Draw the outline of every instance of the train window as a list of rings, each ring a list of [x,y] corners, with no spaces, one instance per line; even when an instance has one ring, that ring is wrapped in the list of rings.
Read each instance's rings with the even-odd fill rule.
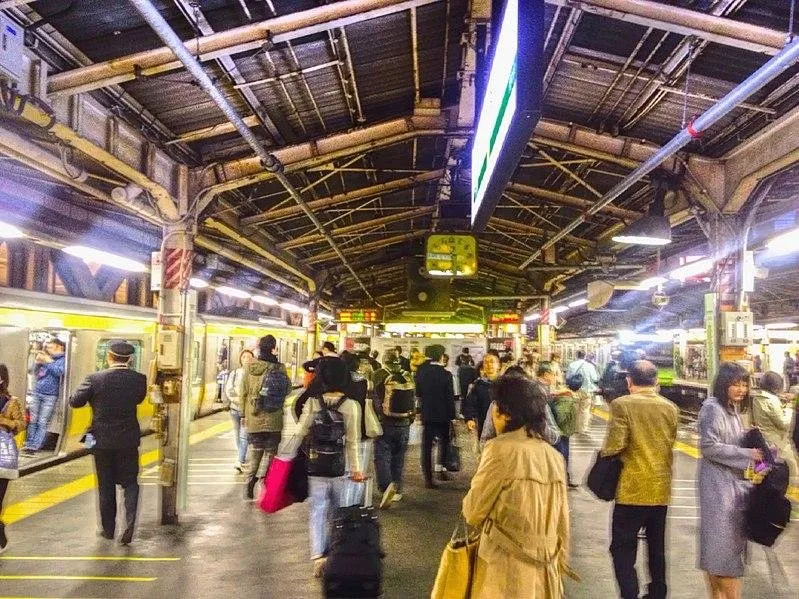
[[[109,343],[118,339],[102,339],[98,342],[95,355],[95,370],[98,371],[108,368],[107,356]],[[141,340],[127,340],[134,347],[135,351],[133,356],[129,363],[129,367],[136,371],[141,372],[142,344]]]
[[[201,382],[202,365],[200,355],[201,345],[199,341],[193,341],[192,346],[192,376],[193,384],[197,384]]]

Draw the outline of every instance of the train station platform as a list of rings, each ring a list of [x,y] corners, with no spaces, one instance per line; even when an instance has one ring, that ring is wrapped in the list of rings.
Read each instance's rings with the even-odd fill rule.
[[[132,546],[124,547],[96,536],[96,497],[90,456],[27,476],[10,484],[5,513],[10,543],[7,552],[0,557],[0,597],[82,597],[86,598],[149,597],[242,597],[319,598],[321,593],[308,558],[307,504],[295,505],[273,515],[263,515],[254,504],[242,501],[244,477],[235,473],[232,430],[226,414],[216,414],[193,423],[189,481],[189,508],[181,517],[180,526],[166,527],[158,525],[154,439],[145,439],[142,449],[142,501],[139,527]],[[406,493],[402,501],[381,514],[385,559],[385,597],[392,599],[429,597],[441,552],[457,520],[462,497],[468,488],[475,461],[466,443],[462,443],[466,469],[439,490],[424,490],[420,474],[418,447],[413,447],[408,459]],[[695,564],[698,509],[695,494],[696,451],[689,431],[685,431],[677,450],[674,491],[669,516],[669,570],[671,598],[704,597],[704,581]],[[582,488],[570,493],[573,533],[572,563],[582,578],[582,583],[567,582],[568,598],[612,598],[617,595],[607,548],[610,505],[599,501]],[[573,475],[580,480],[605,432],[604,412],[598,408],[588,436],[572,438]],[[744,587],[746,598],[775,598],[763,549],[752,546],[751,561]],[[799,523],[786,532],[776,550],[788,579],[779,583],[782,590],[799,588]],[[642,549],[639,558],[642,564],[646,554]]]

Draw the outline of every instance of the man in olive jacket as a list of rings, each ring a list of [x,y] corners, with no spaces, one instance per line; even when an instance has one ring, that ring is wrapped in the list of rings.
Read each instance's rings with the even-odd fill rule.
[[[98,482],[98,489],[102,530],[98,533],[104,538],[113,539],[115,534],[117,506],[116,491],[117,484],[123,488],[126,519],[126,527],[120,539],[120,544],[127,545],[132,541],[138,508],[139,488],[138,484],[140,431],[136,408],[146,397],[147,385],[146,376],[129,368],[129,362],[135,352],[134,346],[124,341],[110,342],[107,357],[109,368],[89,375],[70,397],[69,402],[73,408],[79,408],[89,404],[92,409],[92,420],[86,438],[94,438],[93,454]]]
[[[639,595],[639,584],[635,567],[639,532],[642,528],[646,531],[648,560],[651,580],[647,596],[651,599],[665,599],[667,595],[665,552],[665,534],[667,510],[671,494],[673,451],[679,419],[679,411],[676,405],[657,393],[657,367],[649,361],[637,360],[630,366],[627,377],[630,394],[619,398],[610,403],[611,417],[602,452],[604,456],[619,455],[623,463],[612,519],[612,538],[610,548],[616,577],[622,599],[637,599]]]
[[[241,402],[242,424],[248,436],[248,443],[252,448],[249,475],[245,490],[245,499],[250,500],[254,499],[254,489],[259,477],[259,468],[265,453],[267,456],[267,469],[272,457],[276,454],[281,438],[284,412],[282,408],[271,412],[259,410],[257,403],[262,384],[271,369],[275,368],[280,369],[286,374],[286,366],[278,361],[276,346],[277,342],[274,336],[268,335],[259,340],[258,359],[250,364],[248,373],[242,384]]]

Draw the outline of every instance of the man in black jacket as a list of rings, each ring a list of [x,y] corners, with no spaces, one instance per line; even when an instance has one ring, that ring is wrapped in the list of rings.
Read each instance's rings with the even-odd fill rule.
[[[87,446],[92,447],[98,483],[100,511],[102,529],[99,534],[104,538],[113,539],[115,534],[117,505],[116,498],[116,483],[123,487],[126,518],[126,527],[120,539],[120,544],[127,545],[132,541],[138,506],[139,488],[138,484],[140,431],[137,415],[137,406],[143,402],[147,392],[147,382],[145,376],[129,368],[128,363],[136,351],[132,345],[124,341],[110,342],[107,357],[109,368],[89,375],[70,397],[69,403],[74,409],[90,404],[92,409],[92,420],[87,436]]]
[[[432,452],[433,441],[437,436],[440,440],[440,463],[447,463],[447,453],[450,441],[450,424],[456,417],[453,378],[452,374],[444,368],[442,360],[446,349],[440,345],[432,345],[425,348],[426,361],[418,368],[415,377],[417,395],[421,401],[421,408],[423,428],[422,452],[423,460],[423,470],[427,488],[436,488],[433,481]],[[446,481],[446,472],[441,472],[441,479]]]

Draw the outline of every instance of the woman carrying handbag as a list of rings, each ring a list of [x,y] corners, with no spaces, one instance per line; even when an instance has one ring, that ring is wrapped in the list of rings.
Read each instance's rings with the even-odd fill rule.
[[[16,398],[11,396],[8,390],[9,380],[9,372],[6,365],[0,363],[0,517],[2,513],[2,508],[9,481],[18,477],[18,450],[14,436],[26,428],[26,424],[23,411],[20,403]],[[4,552],[7,548],[8,543],[4,523],[0,519],[0,553]]]
[[[505,375],[492,386],[491,392],[495,407],[491,414],[498,436],[486,445],[469,491],[463,502],[463,515],[467,524],[481,531],[471,574],[468,595],[440,595],[447,598],[466,597],[477,599],[561,599],[564,595],[563,576],[568,575],[575,577],[568,565],[570,535],[565,466],[562,457],[543,437],[545,433],[547,397],[541,386],[525,377]]]

